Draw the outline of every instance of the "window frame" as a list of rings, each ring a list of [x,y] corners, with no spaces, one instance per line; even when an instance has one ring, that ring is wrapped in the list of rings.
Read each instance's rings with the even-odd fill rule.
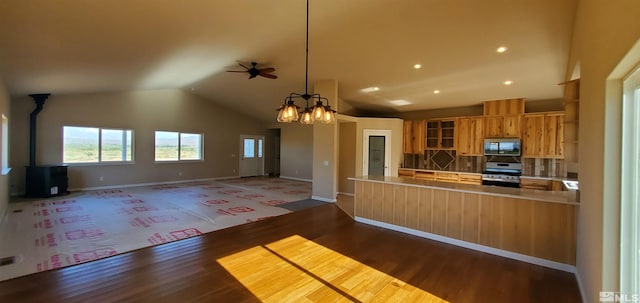
[[[204,133],[194,132],[168,131],[170,130],[154,130],[154,164],[174,163],[197,162],[205,162],[204,139]],[[169,160],[158,160],[156,156],[156,148],[157,150],[156,139],[158,132],[173,133],[177,134],[178,142],[177,141],[178,154],[178,158]],[[182,159],[182,134],[187,135],[199,135],[199,145],[200,149],[199,151],[200,159]]]
[[[623,90],[621,139],[621,178],[620,197],[621,201],[620,210],[620,290],[624,293],[640,294],[640,255],[640,223],[638,219],[640,215],[640,189],[636,186],[640,178],[640,160],[636,157],[640,152],[640,66],[636,66],[623,81]]]
[[[133,129],[119,128],[103,127],[87,126],[67,125],[63,125],[62,130],[62,163],[67,166],[91,166],[114,165],[128,165],[135,164],[135,132]],[[81,128],[90,129],[98,129],[98,143],[97,141],[98,149],[98,158],[97,162],[65,162],[65,127]],[[130,132],[131,146],[131,160],[102,160],[102,141],[103,137],[102,134],[103,130],[116,131]],[[123,146],[126,150],[126,142],[123,141]]]

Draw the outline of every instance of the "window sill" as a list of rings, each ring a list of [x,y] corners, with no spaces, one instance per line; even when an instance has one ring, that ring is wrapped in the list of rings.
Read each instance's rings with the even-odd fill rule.
[[[79,167],[98,166],[107,166],[128,165],[134,165],[136,161],[130,161],[124,162],[118,161],[114,161],[112,162],[107,162],[87,163],[63,163],[63,165],[70,167]]]
[[[190,163],[197,163],[204,162],[203,158],[202,160],[176,160],[158,161],[154,161],[154,164],[171,164]]]
[[[3,168],[1,174],[4,175],[8,175],[12,168]]]

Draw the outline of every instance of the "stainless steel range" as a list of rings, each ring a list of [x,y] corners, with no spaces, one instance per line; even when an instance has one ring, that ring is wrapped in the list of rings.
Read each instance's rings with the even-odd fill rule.
[[[508,187],[520,188],[520,177],[522,170],[522,164],[514,162],[491,162],[487,161],[482,176],[482,185],[492,185]]]

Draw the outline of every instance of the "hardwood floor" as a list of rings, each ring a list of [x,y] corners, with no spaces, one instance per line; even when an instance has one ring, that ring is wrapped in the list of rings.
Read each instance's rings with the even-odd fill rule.
[[[448,302],[580,302],[579,291],[573,274],[558,271],[420,238],[355,222],[335,205],[328,204],[261,221],[233,227],[192,238],[143,249],[88,263],[0,282],[0,302],[260,302],[258,298],[222,266],[219,260],[230,260],[229,256],[261,247],[274,248],[272,243],[297,235],[365,266],[400,280]],[[338,285],[330,285],[346,293],[343,301],[355,301],[348,289],[343,289]],[[319,299],[317,290],[309,299]]]

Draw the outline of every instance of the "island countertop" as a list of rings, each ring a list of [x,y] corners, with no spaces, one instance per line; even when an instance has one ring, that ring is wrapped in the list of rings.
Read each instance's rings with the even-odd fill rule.
[[[425,180],[421,180],[409,178],[383,176],[356,176],[358,177],[347,178],[350,180],[392,184],[452,191],[458,192],[478,194],[502,197],[533,200],[544,202],[559,203],[573,205],[579,205],[575,191],[549,191],[526,189],[492,186],[454,183]]]

